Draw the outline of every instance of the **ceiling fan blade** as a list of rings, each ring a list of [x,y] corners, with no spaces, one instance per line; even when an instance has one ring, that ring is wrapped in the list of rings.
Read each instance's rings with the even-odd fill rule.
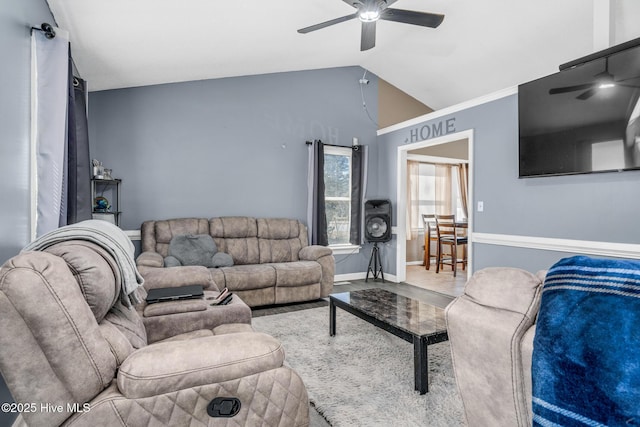
[[[582,100],[586,100],[590,98],[598,92],[596,91],[598,91],[596,87],[592,87],[592,88],[584,92],[575,98]]]
[[[579,85],[562,87],[558,88],[553,88],[549,90],[549,94],[553,95],[554,94],[558,94],[571,92],[581,90],[593,89],[596,84],[594,83],[590,83],[588,84],[583,84]]]
[[[304,34],[314,31],[336,24],[350,20],[356,18],[358,15],[357,11],[356,13],[327,21],[307,27],[297,30],[297,32]]]
[[[372,22],[362,22],[361,37],[361,51],[369,50],[375,46],[376,22],[374,21]]]
[[[397,22],[416,25],[433,28],[438,27],[442,22],[444,18],[444,15],[431,13],[426,13],[406,10],[387,8],[383,12],[380,17],[380,19]]]
[[[614,80],[614,83],[626,82],[627,81],[633,80],[640,79],[640,76],[636,76],[632,77],[618,80]]]

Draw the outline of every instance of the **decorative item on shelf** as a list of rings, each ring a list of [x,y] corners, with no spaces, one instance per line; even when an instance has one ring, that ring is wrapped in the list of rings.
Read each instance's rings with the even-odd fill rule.
[[[111,173],[112,173],[112,169],[109,169],[105,168],[104,171],[103,179],[107,180],[111,180],[113,179]]]
[[[109,212],[111,206],[109,203],[108,199],[102,196],[99,196],[94,199],[94,211],[97,212]]]
[[[96,159],[92,159],[93,171],[93,177],[96,179],[104,179],[104,168],[101,162]]]

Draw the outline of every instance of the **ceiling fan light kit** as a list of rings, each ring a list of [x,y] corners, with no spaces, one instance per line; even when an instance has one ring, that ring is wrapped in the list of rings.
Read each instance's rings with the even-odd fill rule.
[[[357,9],[356,13],[327,21],[297,30],[298,32],[304,34],[346,21],[357,18],[361,21],[362,25],[361,34],[361,51],[367,50],[373,48],[375,44],[376,21],[380,20],[384,20],[426,27],[435,28],[441,24],[445,15],[389,8],[389,6],[398,0],[343,0],[344,2]]]
[[[370,10],[372,11],[363,11],[359,13],[359,17],[360,21],[365,22],[372,22],[376,21],[380,18],[380,14],[379,11],[375,10]]]

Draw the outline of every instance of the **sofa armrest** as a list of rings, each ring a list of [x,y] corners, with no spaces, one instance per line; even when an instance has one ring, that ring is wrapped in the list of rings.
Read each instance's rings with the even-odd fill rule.
[[[195,266],[159,267],[155,267],[143,265],[139,265],[138,269],[145,281],[144,286],[147,290],[155,288],[184,286],[189,285],[202,285],[205,290],[219,290],[208,269],[203,266]]]
[[[321,290],[320,297],[327,297],[332,292],[333,288],[335,272],[335,261],[332,250],[325,246],[315,245],[311,245],[302,248],[298,255],[300,260],[309,261],[316,261],[321,265],[322,273],[322,277],[320,283]]]
[[[137,257],[136,262],[136,266],[160,267],[164,267],[164,261],[162,255],[156,252],[143,252]]]
[[[156,396],[180,390],[228,381],[281,367],[284,360],[284,351],[279,341],[268,335],[256,332],[242,332],[187,340],[156,343],[135,351],[121,365],[117,378],[118,389],[126,397],[132,399]]]
[[[530,386],[525,378],[530,375],[530,365],[525,368],[524,363],[530,363],[529,348],[523,339],[534,324],[539,307],[542,290],[542,282],[540,277],[520,269],[510,268],[486,268],[475,273],[467,283],[463,294],[448,305],[445,311],[446,323],[454,370],[459,393],[462,399],[467,420],[470,425],[530,425]]]
[[[303,247],[300,251],[298,256],[300,260],[313,261],[318,261],[321,257],[326,256],[334,254],[331,249],[325,246],[317,245],[311,245],[309,246]]]
[[[465,287],[463,296],[468,297],[476,303],[486,307],[492,307],[496,309],[511,311],[528,316],[531,320],[535,319],[539,306],[543,280],[542,273],[535,275],[524,270],[515,268],[493,267],[478,271],[470,278]]]

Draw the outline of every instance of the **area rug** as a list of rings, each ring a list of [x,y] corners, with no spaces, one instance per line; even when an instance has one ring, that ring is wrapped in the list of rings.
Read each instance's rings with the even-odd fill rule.
[[[458,394],[452,370],[449,343],[445,342],[429,346],[429,392],[422,396],[414,390],[413,345],[337,308],[337,331],[334,337],[329,337],[329,308],[324,307],[254,318],[252,322],[256,330],[270,334],[282,342],[286,355],[286,363],[299,373],[307,387],[311,403],[331,426],[396,426],[400,427],[423,426],[445,427],[465,425],[461,400]]]

